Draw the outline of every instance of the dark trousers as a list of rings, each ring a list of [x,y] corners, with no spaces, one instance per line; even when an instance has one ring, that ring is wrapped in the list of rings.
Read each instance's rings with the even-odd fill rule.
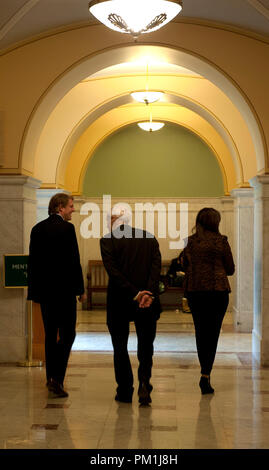
[[[133,374],[128,352],[129,322],[128,318],[122,319],[121,320],[109,321],[108,326],[112,341],[114,352],[114,364],[115,376],[118,386],[117,390],[118,394],[127,395],[133,392]],[[137,337],[137,355],[139,363],[138,370],[138,380],[141,382],[149,382],[151,375],[153,360],[154,349],[153,345],[156,334],[156,317],[151,309],[138,309],[138,313],[135,314],[134,321]]]
[[[195,328],[196,341],[198,356],[201,368],[201,374],[210,375],[214,363],[218,341],[223,319],[227,309],[229,301],[229,295],[227,291],[213,291],[209,292],[188,292],[187,295],[188,303],[191,310]]]
[[[70,352],[76,335],[76,296],[69,298],[49,299],[40,303],[45,333],[45,348],[46,370],[47,380],[52,378],[61,384],[63,384]]]

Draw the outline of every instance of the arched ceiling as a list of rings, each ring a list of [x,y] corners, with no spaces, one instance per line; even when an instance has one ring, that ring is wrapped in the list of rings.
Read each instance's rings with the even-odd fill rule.
[[[81,189],[85,167],[95,147],[119,127],[140,120],[143,113],[148,113],[146,105],[135,106],[130,95],[132,91],[145,89],[146,85],[153,90],[160,90],[164,92],[164,98],[158,105],[158,118],[185,126],[198,134],[213,150],[222,169],[225,187],[227,192],[236,186],[242,187],[249,186],[248,180],[264,167],[264,157],[262,143],[256,118],[237,88],[216,68],[194,56],[172,48],[135,44],[103,52],[84,59],[68,70],[66,74],[61,75],[40,99],[26,127],[20,157],[21,168],[41,180],[43,188],[63,187],[77,194]],[[95,134],[91,131],[98,128],[98,132]],[[83,141],[83,151],[79,148]]]
[[[75,194],[81,194],[84,176],[89,160],[100,143],[112,133],[122,127],[131,123],[148,119],[148,110],[145,106],[137,104],[130,104],[113,109],[99,117],[80,137],[73,149],[64,172],[65,178],[63,186],[68,188]],[[207,121],[197,114],[185,108],[175,105],[168,105],[156,104],[151,108],[155,119],[174,123],[183,126],[199,136],[212,150],[219,164],[222,174],[225,191],[228,195],[230,189],[236,185],[233,163],[228,149],[224,142],[219,135]]]
[[[185,126],[202,137],[213,150],[222,169],[227,192],[236,185],[248,185],[248,179],[263,167],[263,154],[259,137],[256,143],[254,137],[257,126],[256,121],[238,90],[216,69],[207,64],[199,68],[199,58],[178,52],[177,60],[173,60],[174,50],[155,46],[149,54],[133,55],[132,46],[125,49],[119,61],[115,61],[116,49],[108,56],[104,65],[99,67],[98,57],[89,60],[97,62],[92,69],[82,62],[55,83],[41,99],[27,124],[20,152],[20,164],[23,170],[32,174],[43,182],[43,187],[66,187],[76,193],[80,190],[83,172],[93,150],[106,136],[130,122],[135,122],[148,113],[144,105],[135,106],[129,94],[133,91],[144,89],[146,84],[150,89],[164,91],[164,97],[158,105],[158,118]],[[97,24],[101,34],[104,26],[98,23],[88,12],[88,0],[12,0],[1,0],[0,11],[0,55],[37,39],[69,30]],[[183,3],[183,12],[173,21],[207,25],[256,37],[262,37],[269,32],[269,0],[234,0],[227,5],[227,0],[188,0]],[[83,160],[77,152],[83,141]],[[92,130],[98,128],[98,138],[94,140]],[[255,161],[255,151],[257,156],[261,161]],[[103,130],[97,127],[101,121]],[[255,128],[254,133],[250,132],[250,127]]]
[[[131,91],[144,89],[146,84],[153,90],[162,90],[165,96],[158,104],[152,105],[153,118],[174,122],[187,127],[200,136],[213,150],[222,170],[226,192],[238,185],[246,184],[248,176],[256,172],[256,167],[253,158],[254,148],[244,120],[231,100],[215,85],[200,75],[185,67],[179,66],[143,56],[140,60],[122,63],[102,69],[81,81],[65,95],[54,109],[44,127],[37,148],[35,164],[35,177],[43,181],[43,187],[65,187],[77,194],[81,189],[85,166],[97,145],[119,127],[149,116],[149,111],[145,105],[136,105],[130,95]],[[241,155],[245,157],[242,164]]]
[[[35,37],[42,35],[48,35],[67,28],[74,28],[86,26],[90,24],[96,24],[96,19],[88,12],[88,0],[1,0],[0,7],[0,51],[9,48],[13,47],[19,43],[31,40]],[[242,28],[250,32],[260,34],[268,34],[269,30],[269,0],[234,0],[230,1],[224,0],[183,0],[183,11],[173,20],[176,22],[212,22],[216,23],[221,27]]]

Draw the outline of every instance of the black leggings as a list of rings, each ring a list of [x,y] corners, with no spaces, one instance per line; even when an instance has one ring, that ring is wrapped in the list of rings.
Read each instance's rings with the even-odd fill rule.
[[[188,303],[191,310],[195,328],[196,341],[198,356],[201,368],[201,374],[210,375],[215,358],[219,336],[224,316],[228,307],[229,299],[229,293],[226,291],[210,291],[206,292],[188,292],[187,295]]]

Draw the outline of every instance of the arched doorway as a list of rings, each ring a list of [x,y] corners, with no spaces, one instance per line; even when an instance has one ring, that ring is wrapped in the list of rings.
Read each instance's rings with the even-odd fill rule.
[[[24,134],[23,143],[21,147],[20,158],[22,168],[32,168],[36,152],[36,148],[41,134],[48,119],[55,107],[73,87],[82,80],[102,69],[115,65],[123,63],[127,63],[131,60],[147,60],[148,57],[184,67],[196,73],[200,74],[218,87],[235,105],[244,120],[250,134],[255,151],[255,159],[257,167],[257,174],[266,167],[266,151],[264,145],[263,134],[256,115],[246,97],[243,93],[224,72],[220,71],[211,64],[200,58],[189,53],[173,48],[160,46],[136,45],[110,49],[104,52],[88,57],[76,64],[55,80],[42,96],[36,105],[35,109],[30,118]]]
[[[22,146],[20,163],[23,168],[33,168],[35,159],[46,139],[42,142],[46,128],[53,113],[57,112],[55,104],[62,103],[67,95],[80,82],[100,70],[133,60],[145,57],[161,57],[164,62],[186,67],[195,73],[199,73],[220,90],[234,106],[244,126],[244,132],[248,137],[253,149],[250,158],[246,158],[238,150],[238,142],[234,141],[229,132],[225,132],[225,126],[221,126],[221,120],[202,106],[197,106],[193,100],[188,99],[184,96],[179,98],[175,93],[170,93],[171,101],[182,106],[192,108],[196,114],[203,113],[203,117],[207,122],[211,121],[220,136],[222,132],[232,163],[231,168],[235,175],[236,184],[240,187],[248,186],[248,177],[255,167],[257,173],[266,167],[266,153],[262,131],[255,112],[245,95],[227,75],[212,64],[195,55],[171,47],[147,45],[122,46],[124,47],[110,49],[93,56],[88,57],[73,66],[53,83],[39,101],[27,125]],[[76,173],[73,170],[71,150],[73,150],[77,141],[89,127],[89,120],[103,117],[110,109],[115,110],[120,103],[125,104],[123,97],[108,100],[108,105],[99,106],[95,111],[95,115],[85,117],[80,123],[73,124],[72,132],[68,134],[67,139],[61,147],[56,164],[50,168],[56,187],[57,181],[61,180],[61,186],[69,190],[65,183],[70,175],[77,180],[76,190],[70,189],[77,195],[79,191],[85,170],[85,157],[79,163],[73,154],[73,158],[76,162]],[[238,226],[237,239],[239,235],[240,226]],[[241,244],[238,256],[241,256]],[[238,279],[242,273],[237,272]],[[250,171],[249,165],[251,161],[252,166]],[[41,167],[44,162],[41,157]],[[251,257],[251,251],[247,251]]]

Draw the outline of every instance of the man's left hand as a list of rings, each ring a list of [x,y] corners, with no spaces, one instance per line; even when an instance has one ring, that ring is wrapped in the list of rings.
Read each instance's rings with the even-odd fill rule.
[[[139,303],[139,307],[142,308],[146,308],[150,307],[153,301],[153,297],[151,295],[145,294],[144,294],[141,299]]]
[[[87,300],[87,296],[85,292],[84,294],[80,295],[78,299],[80,303],[81,302],[82,303],[86,301]]]

